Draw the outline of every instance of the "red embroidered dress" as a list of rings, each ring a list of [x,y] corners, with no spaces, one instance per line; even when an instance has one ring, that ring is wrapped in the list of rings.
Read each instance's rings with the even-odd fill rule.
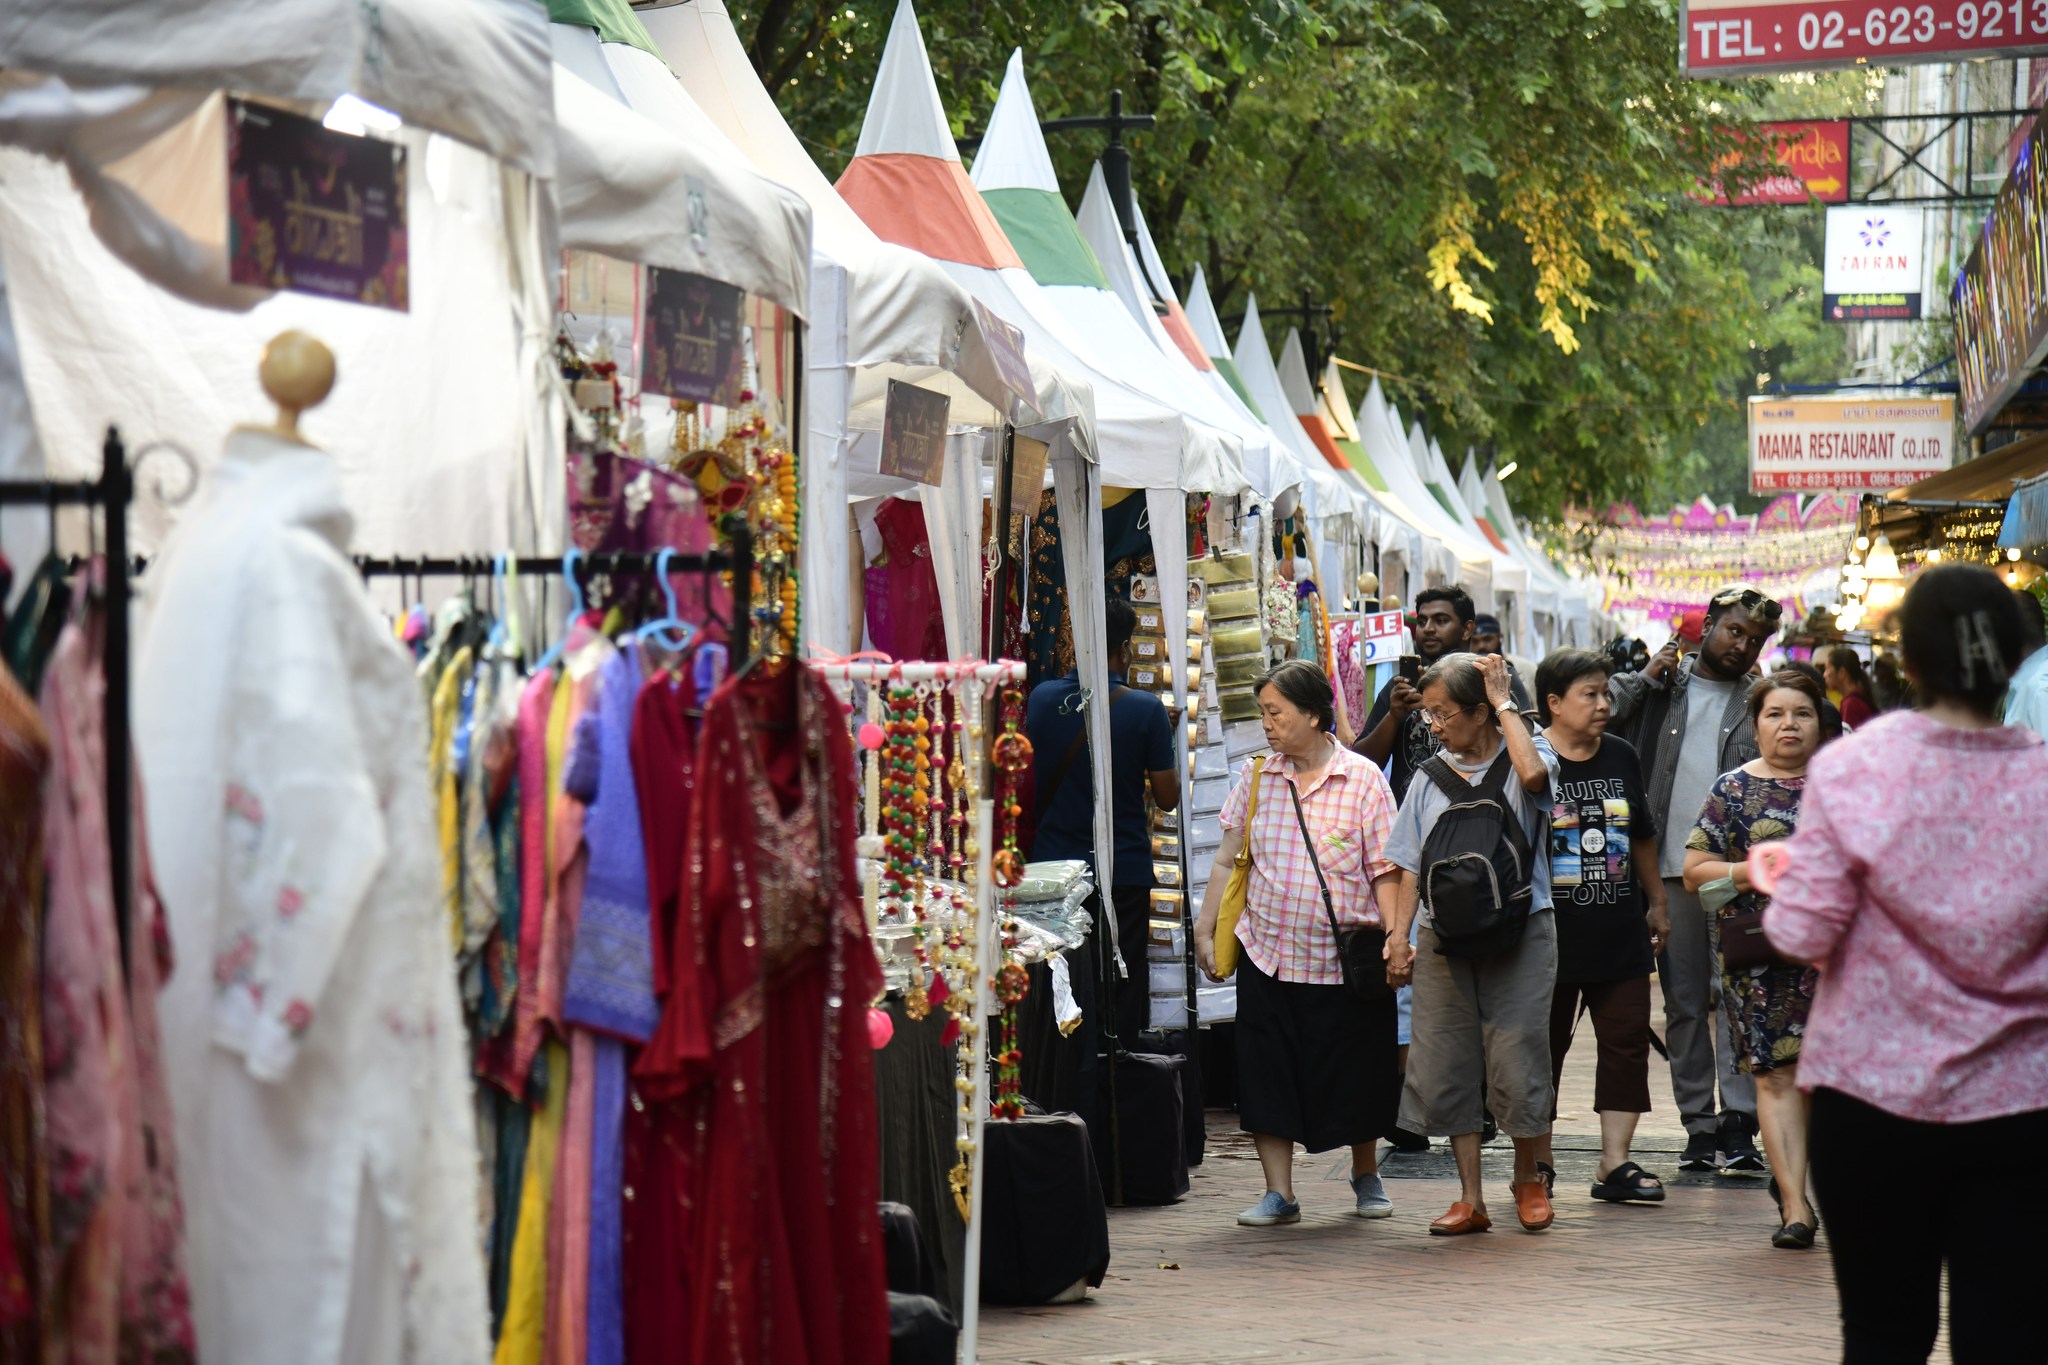
[[[695,1184],[689,1353],[698,1365],[878,1365],[888,1359],[887,1297],[878,1211],[878,1149],[871,1056],[862,1013],[882,985],[854,876],[855,769],[843,711],[822,680],[806,668],[737,677],[716,690],[705,709],[669,992],[660,1029],[635,1071],[644,1092],[690,1095],[700,1104],[706,1144]]]

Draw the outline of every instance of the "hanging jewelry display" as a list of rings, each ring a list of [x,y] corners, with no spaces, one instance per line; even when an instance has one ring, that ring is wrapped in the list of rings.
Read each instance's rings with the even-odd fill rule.
[[[1020,688],[1006,688],[1001,699],[1003,731],[996,739],[991,755],[996,768],[1004,774],[998,794],[1002,821],[1002,846],[995,852],[991,875],[996,886],[1005,889],[1015,887],[1024,878],[1025,860],[1017,845],[1017,828],[1022,812],[1019,789],[1021,774],[1029,768],[1032,760],[1032,745],[1020,729],[1024,708],[1024,695]]]

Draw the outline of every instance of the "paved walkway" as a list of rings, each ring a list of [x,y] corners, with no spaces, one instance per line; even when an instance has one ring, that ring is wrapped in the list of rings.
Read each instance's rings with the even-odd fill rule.
[[[1682,1133],[1669,1109],[1668,1071],[1653,1066],[1653,1113],[1645,1121],[1636,1154],[1671,1187],[1663,1206],[1602,1206],[1587,1195],[1599,1142],[1590,1103],[1591,1038],[1574,1048],[1561,1097],[1556,1225],[1538,1236],[1519,1229],[1508,1190],[1512,1153],[1503,1139],[1485,1152],[1492,1232],[1459,1238],[1430,1237],[1425,1226],[1458,1196],[1446,1145],[1426,1155],[1390,1157],[1383,1164],[1397,1212],[1379,1223],[1351,1218],[1345,1154],[1296,1155],[1302,1223],[1275,1229],[1239,1229],[1233,1217],[1264,1190],[1256,1158],[1231,1113],[1210,1112],[1208,1158],[1193,1171],[1190,1196],[1165,1208],[1110,1210],[1112,1261],[1106,1282],[1082,1304],[984,1311],[980,1359],[993,1365],[1204,1365],[1210,1362],[1426,1362],[1714,1365],[1736,1360],[1818,1365],[1840,1359],[1835,1300],[1824,1242],[1808,1253],[1774,1250],[1767,1239],[1777,1220],[1762,1182],[1677,1172]]]

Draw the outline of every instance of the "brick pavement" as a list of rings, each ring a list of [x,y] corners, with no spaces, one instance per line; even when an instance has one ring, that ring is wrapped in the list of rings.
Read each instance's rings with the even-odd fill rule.
[[[1768,1246],[1774,1211],[1760,1183],[1703,1177],[1676,1178],[1662,1207],[1612,1207],[1591,1202],[1585,1183],[1560,1176],[1555,1227],[1537,1236],[1519,1229],[1507,1189],[1511,1157],[1504,1147],[1488,1148],[1486,1164],[1492,1232],[1459,1238],[1430,1237],[1425,1226],[1457,1197],[1456,1181],[1433,1172],[1448,1156],[1425,1159],[1429,1174],[1405,1176],[1394,1162],[1387,1169],[1396,1215],[1373,1223],[1348,1217],[1348,1186],[1325,1178],[1340,1157],[1297,1155],[1297,1193],[1304,1207],[1300,1225],[1271,1229],[1238,1228],[1232,1219],[1264,1189],[1259,1167],[1231,1115],[1211,1113],[1211,1148],[1184,1201],[1166,1208],[1110,1210],[1112,1261],[1105,1283],[1079,1305],[984,1311],[980,1359],[993,1365],[1206,1365],[1210,1362],[1480,1362],[1702,1365],[1748,1360],[1818,1365],[1840,1359],[1833,1292],[1825,1251],[1785,1252]],[[1675,1153],[1647,1163],[1675,1177]]]
[[[1538,1236],[1519,1229],[1507,1187],[1512,1155],[1501,1139],[1484,1156],[1493,1232],[1460,1238],[1431,1238],[1425,1228],[1458,1194],[1447,1149],[1384,1162],[1396,1215],[1379,1223],[1352,1219],[1341,1154],[1296,1155],[1303,1223],[1276,1229],[1239,1229],[1233,1217],[1264,1189],[1256,1159],[1230,1112],[1210,1112],[1208,1159],[1193,1171],[1190,1196],[1166,1208],[1110,1210],[1112,1261],[1106,1282],[1082,1304],[984,1311],[980,1359],[992,1365],[1202,1365],[1269,1360],[1287,1365],[1407,1361],[1532,1365],[1702,1365],[1757,1361],[1799,1365],[1839,1360],[1835,1302],[1824,1242],[1810,1253],[1774,1250],[1767,1241],[1776,1217],[1762,1182],[1677,1173],[1682,1131],[1669,1107],[1668,1072],[1653,1061],[1653,1111],[1641,1128],[1636,1151],[1646,1167],[1664,1176],[1671,1190],[1663,1206],[1601,1206],[1586,1193],[1599,1146],[1591,1101],[1592,1039],[1588,1028],[1573,1050],[1561,1092],[1556,1225]]]

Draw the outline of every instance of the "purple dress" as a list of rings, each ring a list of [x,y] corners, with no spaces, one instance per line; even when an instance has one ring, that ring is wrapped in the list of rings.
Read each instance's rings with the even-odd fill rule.
[[[621,1365],[625,1359],[621,1206],[624,1177],[623,1136],[628,1055],[651,1037],[660,1015],[654,992],[646,859],[630,750],[635,705],[642,684],[639,646],[630,641],[603,666],[594,713],[597,753],[595,784],[583,827],[590,861],[564,997],[565,1022],[594,1034],[594,1105],[588,1285],[588,1365]]]

